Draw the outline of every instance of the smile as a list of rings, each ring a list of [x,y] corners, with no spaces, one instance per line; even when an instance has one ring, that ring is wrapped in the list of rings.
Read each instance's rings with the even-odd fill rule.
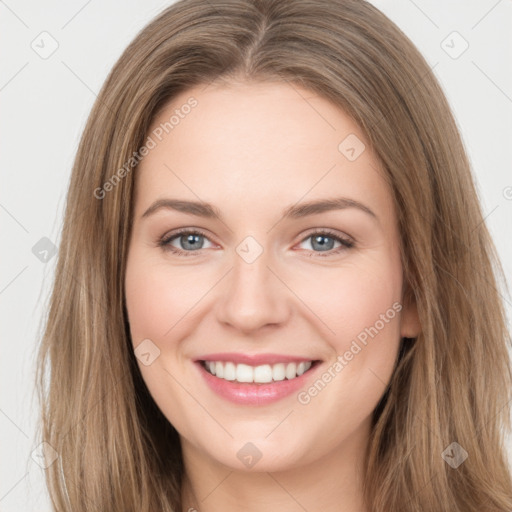
[[[275,354],[263,354],[255,355],[228,353],[204,355],[194,360],[195,365],[208,388],[221,398],[228,401],[239,405],[256,406],[263,406],[292,396],[314,379],[314,375],[318,373],[318,368],[322,367],[321,360]]]
[[[311,368],[313,361],[301,362],[278,363],[273,365],[267,364],[257,366],[253,366],[245,364],[239,364],[229,361],[202,361],[203,366],[210,374],[222,379],[229,381],[234,381],[240,383],[253,383],[264,384],[268,383],[294,379],[302,375]]]

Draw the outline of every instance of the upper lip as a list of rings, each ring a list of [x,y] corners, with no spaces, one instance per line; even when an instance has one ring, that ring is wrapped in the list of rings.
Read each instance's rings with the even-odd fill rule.
[[[318,360],[314,358],[267,353],[261,354],[222,353],[215,353],[213,354],[209,354],[196,358],[195,361],[211,361],[232,362],[236,364],[246,364],[251,366],[255,366],[267,364],[271,365],[279,363],[305,362]]]

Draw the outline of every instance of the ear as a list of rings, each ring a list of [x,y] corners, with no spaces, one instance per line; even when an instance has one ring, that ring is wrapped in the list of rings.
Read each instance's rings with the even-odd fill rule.
[[[402,338],[416,338],[421,331],[421,326],[417,309],[417,306],[415,298],[408,284],[406,286],[403,298],[403,307],[401,314],[400,334]]]

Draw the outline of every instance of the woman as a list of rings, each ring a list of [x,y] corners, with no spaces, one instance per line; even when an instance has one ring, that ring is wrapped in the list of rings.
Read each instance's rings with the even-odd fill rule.
[[[480,209],[465,151],[445,98],[428,65],[404,34],[378,10],[364,1],[181,1],[168,8],[140,33],[117,62],[98,97],[82,137],[72,175],[49,318],[41,349],[38,381],[42,400],[42,437],[60,456],[46,471],[55,510],[185,510],[504,511],[512,509],[512,482],[503,447],[508,418],[511,379],[504,310],[496,289],[499,264]]]

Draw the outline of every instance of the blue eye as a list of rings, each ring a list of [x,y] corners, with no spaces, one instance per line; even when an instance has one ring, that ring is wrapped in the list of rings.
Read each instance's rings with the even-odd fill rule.
[[[205,234],[199,231],[193,230],[188,230],[184,229],[168,236],[166,236],[159,241],[158,245],[177,254],[186,256],[193,255],[193,253],[204,248],[204,240],[208,240]],[[176,247],[171,243],[176,240],[182,248]]]
[[[202,231],[185,228],[165,236],[158,241],[158,245],[164,249],[180,256],[195,256],[199,251],[209,247],[204,247],[205,240],[212,244],[207,237]],[[307,249],[312,253],[308,256],[315,256],[325,257],[335,255],[354,246],[354,242],[350,239],[339,236],[335,232],[328,230],[322,230],[310,234],[300,242],[301,244],[311,240],[311,244],[312,250]],[[334,243],[339,243],[338,247],[334,248]],[[178,242],[178,247],[173,243]]]
[[[336,235],[329,231],[323,231],[321,232],[315,232],[304,239],[301,243],[309,241],[314,253],[327,253],[325,254],[315,254],[315,256],[329,256],[350,248],[354,246],[354,243],[350,240]],[[334,245],[336,242],[340,245],[334,250]],[[315,248],[319,251],[314,250]]]

